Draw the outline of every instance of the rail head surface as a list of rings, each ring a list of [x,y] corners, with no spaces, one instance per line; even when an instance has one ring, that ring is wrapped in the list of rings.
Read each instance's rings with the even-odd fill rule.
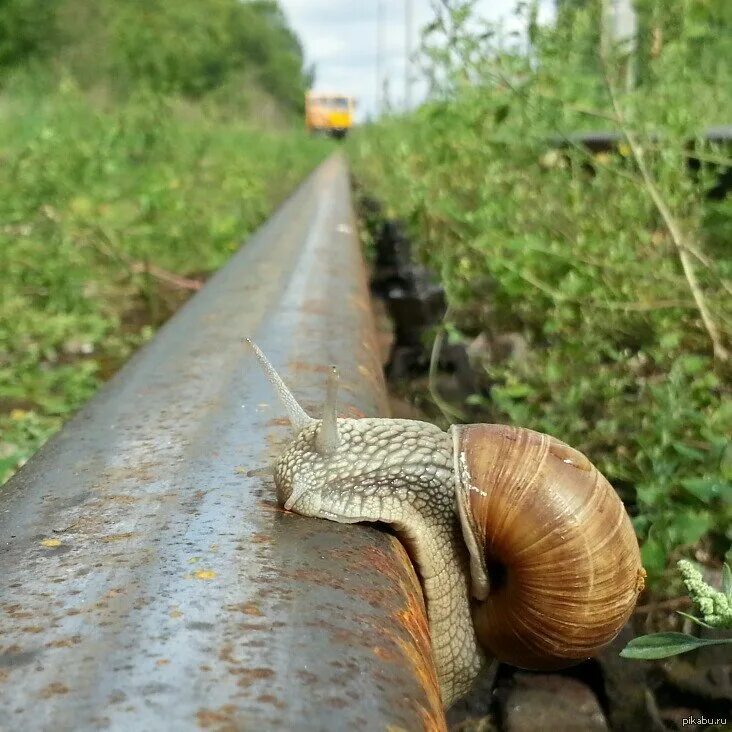
[[[394,538],[371,527],[345,526],[286,513],[275,504],[273,480],[260,474],[290,435],[275,398],[240,341],[248,334],[267,352],[305,407],[317,416],[328,364],[338,363],[342,377],[342,415],[383,415],[386,402],[363,265],[357,241],[344,160],[336,155],[319,167],[219,273],[0,491],[0,730],[422,730],[445,729],[419,585],[404,550]]]

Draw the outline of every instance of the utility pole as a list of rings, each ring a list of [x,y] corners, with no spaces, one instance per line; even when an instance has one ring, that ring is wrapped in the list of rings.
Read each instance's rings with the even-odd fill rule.
[[[606,44],[608,48],[613,45],[623,58],[626,88],[630,91],[635,85],[635,67],[637,43],[638,23],[636,14],[631,0],[602,0],[602,28],[601,43]]]
[[[377,11],[377,26],[376,30],[377,34],[376,75],[376,106],[377,116],[381,116],[383,112],[383,62],[384,52],[385,10],[383,0],[378,0]]]
[[[411,107],[412,64],[413,11],[413,4],[412,0],[405,0],[405,68],[404,91],[404,105],[405,111],[409,111]]]

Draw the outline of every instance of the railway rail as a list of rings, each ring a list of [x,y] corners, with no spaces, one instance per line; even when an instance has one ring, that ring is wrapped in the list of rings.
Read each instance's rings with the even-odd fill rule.
[[[276,505],[273,482],[263,471],[290,433],[275,398],[240,341],[250,335],[270,357],[305,407],[316,415],[324,395],[326,369],[331,362],[340,365],[343,414],[384,415],[387,405],[364,269],[358,245],[344,160],[336,155],[320,166],[272,217],[106,386],[0,492],[0,730],[37,730],[444,730],[444,724],[419,584],[406,554],[396,539],[370,526],[345,526],[288,514]]]

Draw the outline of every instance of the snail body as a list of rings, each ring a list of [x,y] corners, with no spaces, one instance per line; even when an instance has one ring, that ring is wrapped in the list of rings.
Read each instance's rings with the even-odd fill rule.
[[[248,341],[286,408],[297,436],[276,461],[274,472],[278,500],[289,511],[344,523],[376,521],[391,524],[405,545],[420,575],[427,610],[433,653],[444,705],[448,706],[468,691],[483,665],[492,659],[533,670],[561,668],[588,659],[613,639],[633,611],[644,577],[637,541],[623,504],[608,482],[582,454],[554,438],[531,430],[500,425],[454,425],[448,432],[423,421],[378,418],[348,419],[336,417],[337,373],[334,368],[328,379],[326,403],[322,419],[313,419],[304,412],[259,349]]]

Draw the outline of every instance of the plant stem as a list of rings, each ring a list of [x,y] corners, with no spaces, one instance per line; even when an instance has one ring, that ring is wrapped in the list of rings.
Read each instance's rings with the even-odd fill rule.
[[[686,280],[712,344],[714,356],[720,361],[726,362],[729,358],[729,353],[723,344],[719,329],[710,312],[695,273],[690,253],[694,250],[687,242],[680,225],[674,216],[651,174],[645,162],[642,149],[635,135],[626,124],[624,113],[619,103],[616,90],[608,70],[608,59],[604,50],[601,54],[603,64],[604,76],[613,108],[618,118],[618,125],[627,142],[643,180],[646,189],[664,222],[675,246]]]

